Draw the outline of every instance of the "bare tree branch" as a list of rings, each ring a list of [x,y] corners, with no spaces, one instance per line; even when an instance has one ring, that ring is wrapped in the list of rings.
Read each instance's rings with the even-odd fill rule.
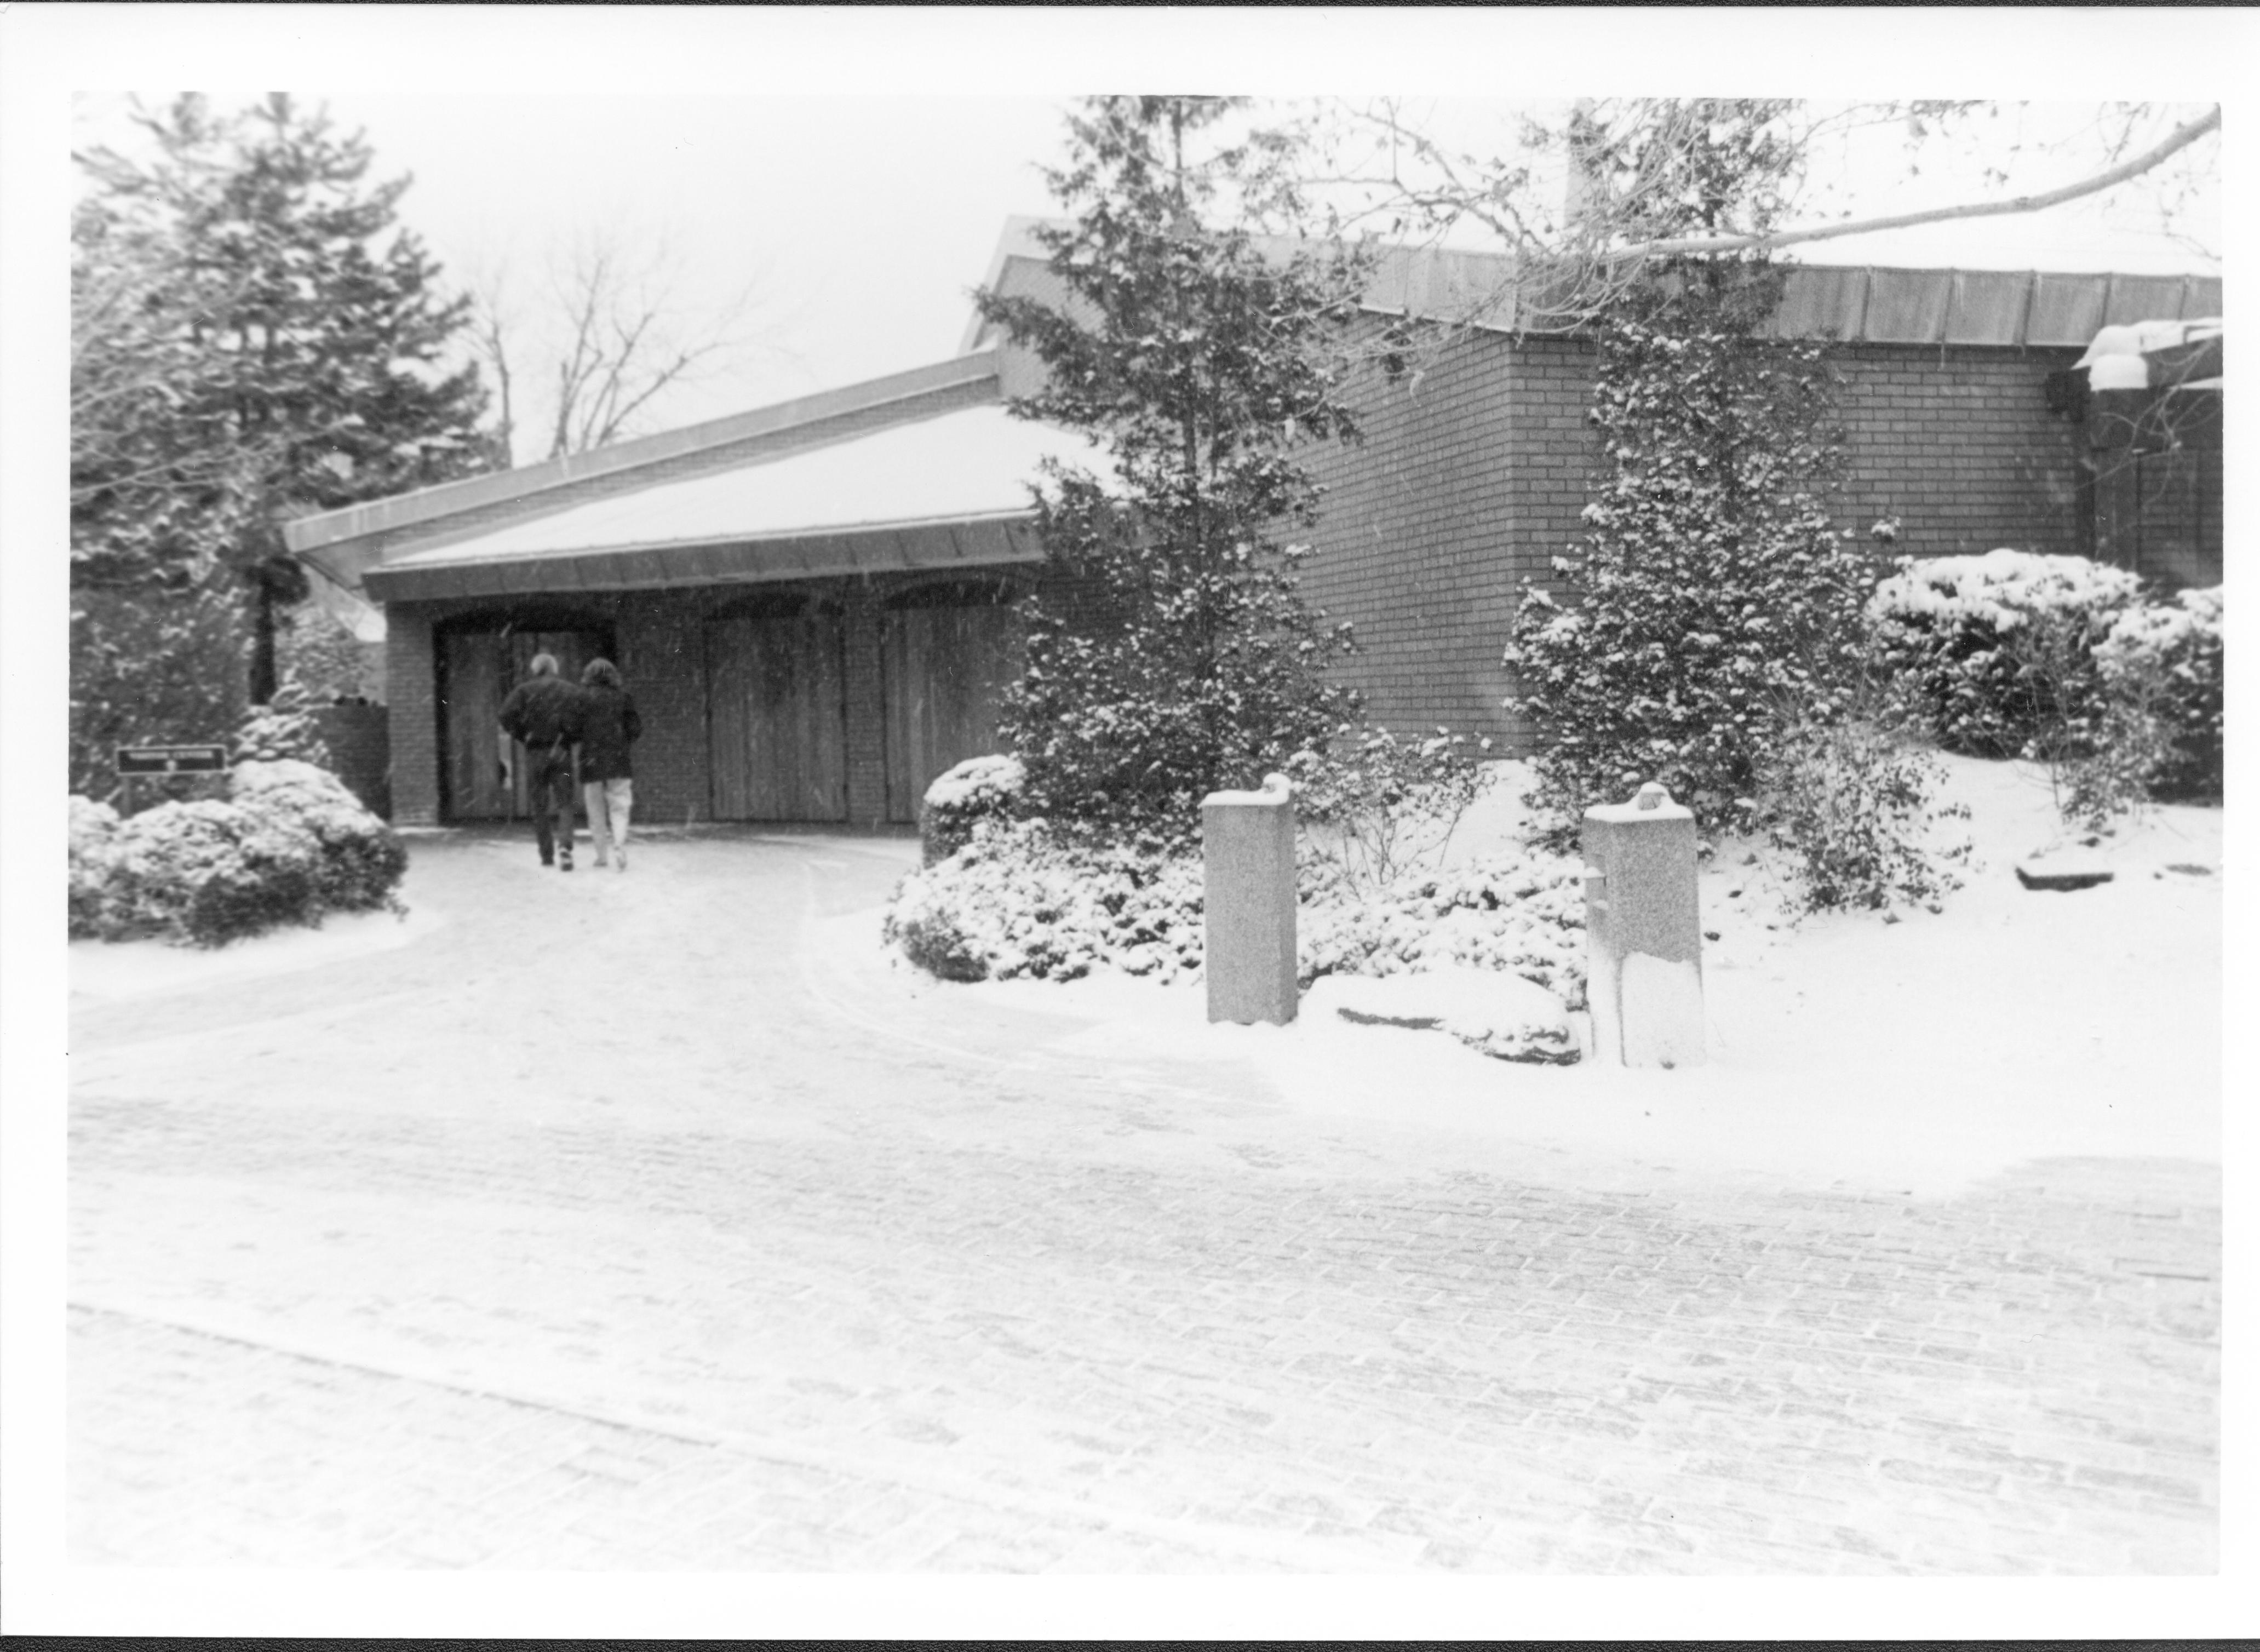
[[[2163,161],[2221,125],[2222,113],[2217,105],[2205,115],[2179,127],[2153,148],[2101,174],[2053,190],[1999,201],[1974,203],[1799,230],[1754,235],[1684,238],[1653,240],[1623,248],[1621,255],[1634,257],[1703,254],[1759,249],[1968,218],[2035,212],[2113,188],[2156,168]]]
[[[585,451],[629,436],[669,393],[769,344],[747,324],[760,297],[752,282],[720,303],[701,304],[687,296],[683,270],[663,236],[633,242],[618,230],[589,230],[551,248],[547,256],[547,304],[529,305],[498,278],[488,278],[478,288],[478,347],[494,378],[507,440],[531,427],[542,449],[514,454],[520,462]],[[539,411],[526,407],[528,382],[540,388]]]

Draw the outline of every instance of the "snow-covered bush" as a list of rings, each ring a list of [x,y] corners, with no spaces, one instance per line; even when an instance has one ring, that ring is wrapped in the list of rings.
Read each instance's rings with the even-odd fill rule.
[[[1934,802],[1943,775],[1934,759],[1908,743],[1889,722],[1861,718],[1833,724],[1792,723],[1760,770],[1758,791],[1751,805],[1752,823],[1790,855],[1799,901],[1806,910],[1887,909],[1898,902],[1930,905],[1961,884],[1953,867],[1969,855],[1969,840],[1941,841],[1941,827],[1969,814],[1965,806]]]
[[[167,803],[121,821],[103,805],[72,798],[70,933],[115,940],[150,935],[187,944],[215,946],[287,924],[315,924],[328,911],[361,911],[391,905],[407,860],[397,836],[357,803],[335,777],[310,764],[289,761],[240,765],[231,776],[232,799]]]
[[[1987,758],[2022,755],[2052,728],[2082,722],[2099,713],[2103,684],[2092,664],[2094,650],[2124,614],[2140,604],[2141,583],[2134,574],[2076,556],[2045,555],[2002,547],[1980,555],[1902,560],[1899,572],[1878,583],[1866,610],[1880,659],[1901,681],[1942,747]]]
[[[1491,776],[1480,759],[1491,747],[1488,738],[1472,740],[1441,727],[1428,739],[1399,741],[1387,729],[1345,725],[1323,753],[1305,749],[1290,759],[1284,771],[1293,784],[1303,856],[1331,861],[1354,886],[1378,890],[1405,873],[1440,861],[1460,820],[1481,794]]]
[[[1076,979],[1105,966],[1167,982],[1198,967],[1202,952],[1201,868],[1197,857],[1148,848],[1112,847],[1041,820],[1010,822],[991,819],[976,823],[967,843],[946,859],[908,876],[898,888],[885,922],[885,937],[918,966],[944,979]]]
[[[285,682],[267,704],[252,705],[236,733],[231,761],[237,763],[292,760],[325,767],[333,761],[307,693],[296,683]]]
[[[2127,726],[2124,735],[2107,732],[2104,747],[2139,745],[2142,750],[2142,779],[2149,796],[2167,800],[2220,797],[2224,781],[2224,654],[2222,587],[2183,590],[2170,603],[2149,604],[2123,612],[2094,652],[2109,704],[2106,717]]]
[[[68,903],[69,935],[74,939],[91,937],[101,933],[104,893],[111,877],[114,840],[120,823],[118,815],[108,805],[76,795],[69,798]]]
[[[930,865],[955,853],[969,840],[975,824],[985,819],[1005,819],[1015,815],[1025,783],[1025,769],[1017,759],[1002,754],[969,758],[936,777],[925,792],[919,819],[923,864]]]
[[[111,873],[104,896],[102,933],[106,940],[152,935],[201,946],[213,946],[283,925],[318,921],[318,844],[311,832],[287,815],[264,813],[232,802],[207,799],[162,805],[123,820],[111,845]]]
[[[1197,855],[1104,847],[1040,821],[986,822],[955,855],[905,878],[885,919],[885,938],[917,966],[944,979],[1075,979],[1105,967],[1165,982],[1198,974],[1203,955],[1202,867]],[[1545,987],[1574,1007],[1584,996],[1584,910],[1578,862],[1541,852],[1508,852],[1460,869],[1406,874],[1379,888],[1350,876],[1334,858],[1307,859],[1299,869],[1299,975],[1305,982],[1329,974],[1387,975],[1458,967],[1511,973]]]
[[[1385,976],[1454,967],[1507,972],[1548,989],[1572,1009],[1584,1003],[1585,972],[1584,909],[1580,861],[1540,850],[1509,849],[1462,867],[1405,874],[1380,889],[1361,885],[1332,866],[1306,864],[1301,870],[1298,922],[1299,974],[1305,982],[1332,974]]]
[[[406,849],[397,834],[365,808],[336,776],[308,762],[239,762],[231,774],[231,790],[235,802],[258,812],[289,817],[312,834],[320,849],[317,893],[325,911],[360,912],[391,906],[407,865]]]

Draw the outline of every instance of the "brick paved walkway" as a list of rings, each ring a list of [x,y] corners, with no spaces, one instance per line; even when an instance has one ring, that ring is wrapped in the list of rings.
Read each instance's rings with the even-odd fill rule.
[[[790,939],[804,915],[870,905],[899,867],[894,847],[741,840],[653,842],[632,877],[557,893],[496,842],[419,844],[412,894],[454,919],[415,947],[216,995],[82,1007],[74,1026],[71,1544],[75,1560],[165,1564],[1033,1570],[1469,1569],[1671,1572],[2199,1572],[2215,1566],[2220,1192],[2213,1167],[2171,1161],[2041,1162],[1949,1198],[1657,1179],[1634,1167],[1563,1181],[1545,1159],[1455,1169],[1355,1120],[1298,1116],[1244,1075],[1103,1069],[1055,1048],[1076,1024],[928,995],[847,1003],[811,975]],[[671,969],[743,981],[743,1014],[719,1026],[683,1020]]]

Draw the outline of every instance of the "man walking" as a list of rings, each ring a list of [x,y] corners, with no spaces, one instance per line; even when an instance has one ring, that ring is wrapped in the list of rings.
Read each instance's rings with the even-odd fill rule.
[[[567,872],[573,870],[574,804],[573,747],[582,740],[584,712],[581,689],[561,677],[556,657],[542,652],[531,660],[529,679],[513,690],[500,707],[499,720],[503,731],[526,748],[530,798],[541,864],[555,864]]]

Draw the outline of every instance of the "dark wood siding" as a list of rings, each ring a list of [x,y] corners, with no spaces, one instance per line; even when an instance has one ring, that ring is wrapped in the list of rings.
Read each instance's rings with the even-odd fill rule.
[[[561,674],[574,681],[587,661],[610,650],[610,638],[593,629],[522,630],[504,623],[448,630],[440,642],[440,716],[446,788],[446,818],[455,821],[529,819],[526,777],[517,750],[500,734],[497,719],[501,704],[511,687],[526,679],[533,655],[546,652],[557,657]]]
[[[838,611],[826,606],[795,614],[761,614],[711,620],[708,631],[710,765],[715,819],[772,822],[840,822],[848,819],[844,630]]]
[[[924,791],[935,777],[964,759],[998,751],[997,719],[999,696],[1019,673],[1020,630],[1016,614],[992,596],[944,594],[929,603],[914,591],[885,614],[883,633],[888,819],[896,823],[914,823]]]

